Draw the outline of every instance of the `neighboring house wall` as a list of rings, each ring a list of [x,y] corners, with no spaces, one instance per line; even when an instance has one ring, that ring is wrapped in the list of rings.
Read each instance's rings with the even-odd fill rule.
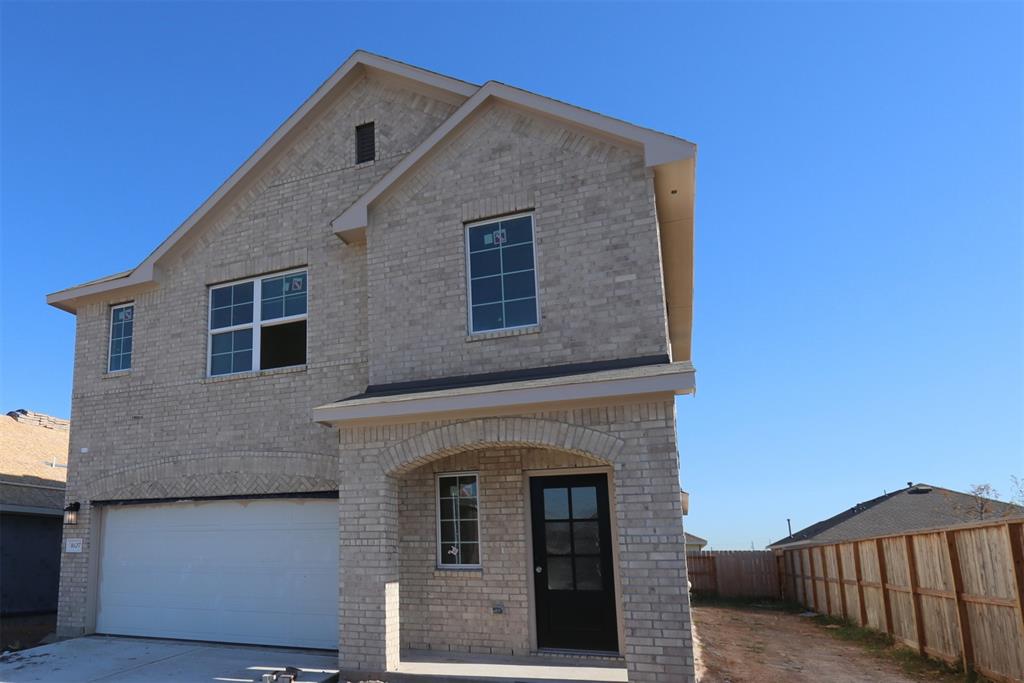
[[[68,420],[26,410],[17,410],[0,416],[0,615],[54,612],[57,608],[61,541],[69,428]]]
[[[30,515],[4,512],[0,515],[0,609],[0,615],[8,615],[56,612],[57,607],[61,548],[62,520],[61,516]]]
[[[371,211],[368,229],[368,285],[370,293],[370,384],[637,356],[669,354],[652,178],[641,153],[506,106],[492,106],[477,114],[464,131],[404,180]],[[510,335],[508,331],[472,336],[476,343],[468,343],[465,247],[465,222],[533,208],[540,318],[537,334],[525,334],[513,341],[491,339]]]

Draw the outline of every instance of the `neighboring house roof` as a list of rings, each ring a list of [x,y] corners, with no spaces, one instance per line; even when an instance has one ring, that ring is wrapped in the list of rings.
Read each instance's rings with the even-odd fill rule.
[[[346,242],[358,241],[365,229],[367,208],[420,162],[459,131],[486,102],[498,101],[643,150],[646,166],[655,169],[655,190],[665,265],[670,337],[682,344],[674,355],[679,358],[689,358],[688,334],[690,315],[691,257],[694,169],[696,148],[693,143],[493,81],[480,86],[357,50],[315,93],[292,114],[248,160],[138,266],[129,271],[99,279],[50,294],[46,299],[51,305],[74,313],[85,302],[116,293],[123,296],[155,286],[159,273],[158,262],[178,244],[186,242],[220,203],[240,196],[272,162],[278,149],[284,149],[330,104],[327,99],[367,72],[402,81],[406,86],[427,91],[458,106],[453,115],[327,227]]]
[[[768,548],[840,542],[938,528],[982,520],[976,508],[980,499],[988,508],[983,519],[1024,516],[1024,508],[1008,503],[978,497],[949,489],[918,483],[858,504],[847,510],[810,526],[772,544]]]
[[[66,477],[69,440],[69,421],[47,415],[21,410],[0,416],[0,509],[14,511],[62,510],[64,503],[64,489]]]
[[[705,546],[708,541],[698,536],[692,534],[688,532],[684,532],[686,545],[697,545],[701,547]]]

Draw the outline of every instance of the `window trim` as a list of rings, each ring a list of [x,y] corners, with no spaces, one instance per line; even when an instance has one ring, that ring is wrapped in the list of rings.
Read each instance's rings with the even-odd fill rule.
[[[465,282],[467,307],[467,334],[471,336],[499,334],[511,331],[534,328],[540,325],[541,320],[537,244],[537,224],[534,210],[528,210],[464,223]],[[528,216],[531,220],[531,244],[533,248],[533,263],[536,318],[535,322],[522,325],[506,326],[484,330],[474,330],[473,323],[472,280],[470,245],[470,230],[475,227],[515,219]],[[503,297],[502,304],[506,303]],[[502,272],[502,278],[506,273]]]
[[[479,471],[435,472],[434,502],[436,531],[435,536],[435,564],[437,570],[480,570],[483,566],[483,550],[482,513],[483,509],[481,480]],[[440,479],[447,477],[458,477],[460,476],[472,476],[476,479],[477,491],[477,530],[478,562],[474,564],[442,564],[441,517],[441,501]]]
[[[267,273],[257,276],[207,285],[207,296],[206,323],[207,331],[206,378],[217,378],[241,375],[263,371],[260,360],[262,333],[256,333],[266,327],[308,320],[310,284],[308,265],[286,270]],[[266,321],[262,321],[262,280],[297,274],[306,272],[306,313],[276,318]],[[246,329],[253,329],[252,366],[249,370],[212,375],[212,338],[216,334],[238,331]],[[215,329],[211,328],[213,305],[213,290],[247,283],[253,282],[253,320],[249,323],[227,326]],[[308,325],[307,321],[306,356],[308,363]],[[304,363],[283,368],[301,367]],[[282,368],[270,368],[276,370]]]
[[[116,370],[111,369],[113,335],[114,315],[117,310],[130,307],[133,309],[132,320],[133,325],[132,334],[132,364],[134,361],[134,353],[135,349],[134,338],[134,312],[135,300],[112,305],[109,307],[108,334],[107,353],[106,374],[117,374],[131,372],[133,365],[129,365],[129,367]]]

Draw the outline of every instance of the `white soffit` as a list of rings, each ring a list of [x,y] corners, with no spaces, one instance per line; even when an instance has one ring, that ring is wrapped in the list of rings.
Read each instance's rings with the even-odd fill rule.
[[[389,396],[368,396],[327,404],[313,409],[314,421],[332,425],[412,421],[437,416],[451,417],[463,414],[514,412],[527,407],[611,400],[618,398],[657,394],[667,395],[692,393],[695,389],[695,369],[689,361],[567,376]]]

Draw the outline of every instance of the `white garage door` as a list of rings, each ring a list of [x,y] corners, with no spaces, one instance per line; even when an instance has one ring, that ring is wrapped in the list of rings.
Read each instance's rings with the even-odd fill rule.
[[[263,499],[113,506],[104,508],[97,623],[98,633],[336,649],[338,640],[338,503],[332,499]]]

